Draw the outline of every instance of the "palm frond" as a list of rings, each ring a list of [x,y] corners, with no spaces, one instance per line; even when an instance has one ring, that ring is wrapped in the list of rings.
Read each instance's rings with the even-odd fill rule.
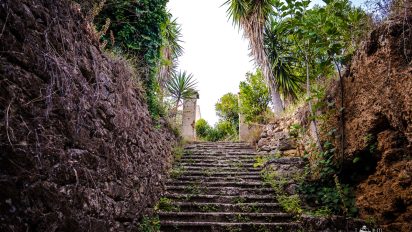
[[[181,70],[178,74],[174,74],[171,79],[167,82],[166,86],[169,96],[175,100],[176,104],[180,104],[181,101],[187,99],[194,98],[197,93],[196,87],[198,82],[194,79],[193,74],[189,74],[188,75],[186,71],[181,72]]]

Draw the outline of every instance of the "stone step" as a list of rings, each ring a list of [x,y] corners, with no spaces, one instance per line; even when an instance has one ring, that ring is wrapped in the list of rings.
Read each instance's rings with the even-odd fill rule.
[[[255,222],[233,222],[229,223],[225,222],[186,222],[169,220],[167,221],[161,221],[160,223],[162,232],[211,232],[234,231],[250,231],[263,232],[267,231],[274,232],[291,232],[302,231],[299,223],[293,222],[261,222],[263,223]]]
[[[226,203],[194,202],[172,202],[171,205],[176,207],[182,212],[192,211],[205,212],[256,212],[254,213],[261,212],[279,212],[281,208],[278,203],[242,203],[232,204]]]
[[[253,157],[246,157],[228,156],[224,157],[216,156],[209,156],[201,157],[203,156],[193,157],[188,157],[184,156],[178,161],[183,161],[187,160],[191,161],[193,160],[200,161],[198,160],[207,161],[215,162],[218,161],[232,161],[236,162],[238,161],[240,162],[251,161],[255,162],[256,159]]]
[[[212,153],[207,154],[203,153],[201,154],[184,154],[182,158],[220,158],[218,159],[227,158],[243,158],[254,159],[259,156],[257,156],[253,154],[240,154],[222,153],[224,154],[218,153],[219,154]]]
[[[260,176],[261,172],[256,170],[252,171],[224,171],[216,169],[217,170],[202,169],[205,171],[200,171],[186,170],[185,168],[183,172],[182,170],[182,175],[199,176],[236,176],[255,175]]]
[[[264,222],[289,222],[293,220],[293,215],[286,213],[262,213],[228,212],[160,212],[158,213],[160,220],[188,221],[205,222],[215,221],[213,222]]]
[[[249,143],[244,143],[238,142],[240,143],[228,142],[224,143],[218,142],[219,143],[212,142],[210,143],[195,143],[189,144],[185,146],[185,149],[188,149],[202,147],[212,147],[216,148],[225,147],[245,147],[252,148]]]
[[[272,188],[268,188],[262,187],[264,188],[257,187],[253,188],[247,187],[218,187],[204,186],[201,184],[199,185],[182,185],[178,186],[174,185],[170,186],[166,186],[166,192],[169,193],[190,194],[197,193],[216,195],[234,195],[236,196],[250,194],[254,195],[261,194],[275,194],[274,190]]]
[[[255,150],[247,147],[217,147],[219,148],[213,147],[197,147],[199,148],[185,149],[184,152],[187,153],[194,153],[201,152],[199,153],[206,152],[211,152],[216,153],[229,152],[240,153],[245,152],[249,153],[249,152],[253,153],[257,153]]]
[[[202,186],[206,186],[225,187],[223,186],[232,187],[260,187],[269,186],[269,185],[263,182],[259,181],[245,181],[241,182],[237,181],[222,181],[206,182],[192,181],[172,180],[168,180],[165,184],[172,185],[194,185],[201,184]]]
[[[191,150],[185,150],[183,154],[186,155],[223,155],[227,154],[232,155],[254,155],[252,156],[260,155],[259,153],[252,149],[222,149],[218,150],[214,149],[193,149]]]
[[[238,161],[238,160],[243,162],[244,161],[254,161],[256,160],[255,157],[247,156],[184,156],[179,160],[197,160],[195,161],[204,160],[209,160],[218,161],[222,160],[229,161],[234,161],[232,160]]]
[[[191,161],[193,162],[181,162],[175,165],[186,167],[206,167],[204,168],[210,167],[214,167],[219,168],[223,167],[232,168],[254,168],[252,163],[245,164],[241,162],[235,163],[230,163],[232,164],[226,163],[216,163],[208,162],[210,163],[199,162],[195,162]]]
[[[195,164],[209,164],[220,165],[218,164],[235,165],[252,165],[256,162],[255,161],[254,159],[247,160],[235,159],[188,159],[182,158],[177,164],[177,165],[182,164],[186,164],[190,165]]]
[[[185,194],[171,193],[167,193],[163,195],[165,196],[164,197],[174,200],[178,199],[179,200],[184,200],[190,202],[205,202],[228,203],[277,203],[276,199],[274,195],[248,195],[240,196],[222,195],[218,195],[196,194]]]
[[[219,144],[217,145],[208,145],[186,146],[184,148],[185,150],[202,149],[211,149],[215,150],[228,149],[237,149],[241,150],[244,149],[251,150],[255,150],[254,148],[247,144],[229,144],[225,145],[223,144]]]
[[[220,172],[227,172],[246,171],[252,173],[256,172],[260,172],[262,170],[259,168],[247,168],[229,167],[207,167],[191,166],[177,165],[177,167],[181,167],[182,168],[186,171],[193,171],[197,172],[198,171],[203,172],[201,171]]]
[[[226,181],[237,181],[239,182],[244,181],[248,181],[252,180],[257,181],[261,180],[261,176],[259,175],[254,175],[234,176],[200,176],[198,175],[194,176],[184,175],[179,175],[181,176],[174,178],[177,180],[191,180],[195,181],[198,180],[204,182]]]

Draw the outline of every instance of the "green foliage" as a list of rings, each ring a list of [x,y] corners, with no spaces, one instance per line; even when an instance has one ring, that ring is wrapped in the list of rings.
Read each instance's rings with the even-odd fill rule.
[[[154,217],[152,217],[144,216],[139,224],[139,228],[138,231],[143,232],[159,232],[160,230],[160,221],[158,216]]]
[[[195,127],[197,137],[203,140],[208,141],[213,141],[211,142],[222,140],[235,140],[237,137],[237,129],[233,127],[233,126],[230,122],[224,121],[220,121],[214,126],[216,127],[211,127],[204,119],[200,119],[196,122]]]
[[[180,210],[179,207],[175,206],[172,203],[174,202],[170,199],[165,197],[161,197],[158,203],[155,208],[157,210],[163,211],[165,212],[178,211]]]
[[[291,213],[301,214],[303,211],[303,209],[301,207],[301,201],[299,195],[295,195],[279,195],[277,198],[278,201],[281,206],[286,212]]]
[[[195,124],[195,128],[196,134],[198,138],[206,138],[208,133],[211,128],[207,121],[204,119],[198,119]]]
[[[278,83],[274,80],[272,70],[271,64],[268,59],[263,43],[264,39],[264,29],[266,22],[272,13],[274,8],[279,2],[279,0],[228,0],[225,3],[228,7],[227,11],[228,17],[233,20],[233,24],[242,28],[245,36],[249,41],[249,45],[251,52],[251,54],[255,60],[256,64],[264,71],[263,73],[266,83],[270,88],[272,101],[275,113],[279,114],[283,111],[283,107],[278,90]]]
[[[331,216],[333,214],[332,210],[331,210],[327,207],[323,206],[319,208],[312,212],[313,215],[316,216],[320,217]]]
[[[102,5],[101,11],[94,19],[97,29],[101,31],[110,31],[110,36],[103,33],[98,34],[107,48],[119,53],[136,61],[135,65],[144,71],[142,73],[148,107],[149,111],[155,120],[165,115],[165,109],[162,102],[164,85],[174,72],[177,61],[177,57],[181,55],[183,50],[180,44],[180,28],[176,21],[172,19],[172,15],[166,11],[166,6],[167,0],[143,0],[139,1],[119,0],[106,0],[105,5]]]
[[[228,121],[219,121],[216,125],[215,127],[217,131],[225,137],[234,136],[236,137],[237,136],[238,128],[230,122]]]
[[[223,139],[224,138],[224,134],[216,128],[211,127],[205,139],[207,141],[215,142]]]
[[[171,170],[170,175],[171,178],[178,178],[182,175],[185,170],[186,169],[180,166],[176,166],[178,167],[175,167]]]
[[[107,0],[105,5],[100,13],[96,18],[96,24],[99,26],[104,25],[106,18],[111,19],[111,24],[109,28],[113,33],[115,38],[115,43],[110,45],[111,48],[119,49],[124,52],[140,58],[144,58],[147,65],[152,68],[155,68],[160,57],[159,50],[162,44],[162,26],[168,19],[168,15],[166,11],[166,6],[167,0],[143,0],[139,1],[119,0]]]
[[[350,186],[346,184],[341,184],[337,185],[332,177],[331,179],[313,182],[309,181],[303,183],[300,187],[300,191],[305,198],[306,202],[310,203],[312,207],[321,208],[327,208],[331,212],[335,214],[345,214],[349,216],[356,216],[358,210],[356,207],[355,202],[354,189]]]
[[[264,79],[261,71],[257,70],[255,74],[249,73],[245,74],[247,75],[246,81],[240,83],[239,89],[240,89],[239,97],[241,102],[240,107],[240,111],[244,116],[246,122],[263,123],[267,122],[267,117],[270,111],[269,109],[270,97],[269,90],[264,81]]]
[[[235,94],[231,93],[227,93],[221,97],[215,105],[215,109],[218,116],[219,116],[220,120],[228,122],[237,130],[239,125],[239,115],[238,96]]]
[[[255,157],[255,163],[253,165],[254,168],[263,167],[265,166],[267,162],[271,160],[280,158],[281,156],[281,155],[278,151],[277,153],[268,155],[258,156]]]
[[[290,99],[292,102],[296,100],[302,91],[301,83],[303,83],[302,77],[295,71],[297,63],[297,59],[293,57],[293,45],[288,36],[284,36],[287,28],[284,24],[289,23],[286,20],[278,22],[273,16],[266,24],[264,36],[264,47],[273,71],[273,76],[274,80],[277,84],[278,91],[282,94],[284,99]]]
[[[179,39],[182,37],[181,33],[181,29],[180,25],[176,21],[176,19],[172,19],[172,15],[168,12],[168,17],[166,21],[162,25],[162,45],[160,49],[161,57],[159,64],[159,68],[157,77],[157,81],[158,81],[162,92],[165,88],[166,83],[176,72],[176,68],[178,63],[178,59],[183,53],[183,48],[181,45],[182,41]]]
[[[181,144],[177,144],[179,145],[174,146],[172,152],[174,159],[174,161],[178,161],[179,160],[183,157],[184,153],[184,149],[182,145]]]
[[[193,75],[191,74],[187,74],[186,71],[181,72],[181,70],[179,73],[175,75],[170,79],[168,81],[166,84],[166,88],[168,92],[168,94],[174,101],[176,105],[175,107],[175,111],[177,111],[178,106],[182,103],[183,100],[192,98],[196,98],[197,92],[196,88],[197,82],[194,78],[193,80]]]
[[[219,210],[217,206],[210,204],[205,204],[203,205],[199,205],[199,207],[200,211],[205,212],[218,212]]]
[[[295,195],[290,195],[285,192],[284,189],[286,185],[289,181],[286,178],[278,176],[278,174],[273,169],[272,171],[270,167],[265,169],[264,169],[261,174],[264,181],[272,187],[275,192],[277,201],[278,201],[280,205],[285,211],[291,213],[300,214],[304,211],[303,210],[301,206],[302,204],[299,195],[293,194]]]

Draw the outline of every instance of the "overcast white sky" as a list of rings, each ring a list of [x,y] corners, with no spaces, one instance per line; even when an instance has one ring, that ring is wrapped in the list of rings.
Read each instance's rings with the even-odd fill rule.
[[[178,22],[182,27],[184,54],[179,60],[179,69],[192,73],[197,80],[200,97],[198,101],[201,111],[201,116],[213,126],[218,120],[214,106],[221,96],[228,92],[237,93],[238,91],[239,82],[245,80],[245,73],[255,71],[253,63],[248,55],[248,42],[242,38],[242,32],[232,26],[232,22],[228,20],[226,13],[227,6],[220,7],[227,0],[169,0],[168,8]],[[362,0],[355,0],[355,4],[359,5]],[[314,3],[321,3],[321,0],[315,0]]]

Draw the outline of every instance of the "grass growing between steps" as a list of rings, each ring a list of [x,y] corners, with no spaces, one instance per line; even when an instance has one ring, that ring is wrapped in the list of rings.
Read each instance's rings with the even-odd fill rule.
[[[197,194],[201,194],[203,191],[201,187],[201,183],[199,181],[195,181],[195,183],[188,185],[185,190],[190,194],[196,195]]]
[[[261,208],[256,205],[252,204],[253,205],[241,205],[239,206],[242,211],[245,212],[257,213],[261,213],[263,211],[262,208]]]
[[[199,208],[201,212],[217,212],[219,211],[218,207],[217,207],[213,205],[200,205]]]
[[[150,216],[144,216],[139,224],[138,229],[139,232],[156,232],[160,231],[160,221],[158,216],[148,217]]]
[[[286,178],[279,176],[276,171],[270,169],[270,167],[263,170],[262,170],[261,174],[264,180],[264,182],[268,184],[274,189],[276,196],[275,196],[280,205],[286,212],[295,214],[300,215],[303,211],[302,206],[301,208],[302,203],[300,198],[299,195],[295,194],[291,195],[287,194],[284,190],[285,187],[289,182]]]
[[[176,211],[180,211],[180,208],[178,206],[174,206],[171,199],[165,197],[161,197],[159,201],[155,207],[155,210],[158,211],[163,211],[167,212]]]
[[[170,177],[173,178],[177,178],[181,177],[183,173],[185,170],[186,169],[180,166],[177,166],[173,168],[170,172]]]

